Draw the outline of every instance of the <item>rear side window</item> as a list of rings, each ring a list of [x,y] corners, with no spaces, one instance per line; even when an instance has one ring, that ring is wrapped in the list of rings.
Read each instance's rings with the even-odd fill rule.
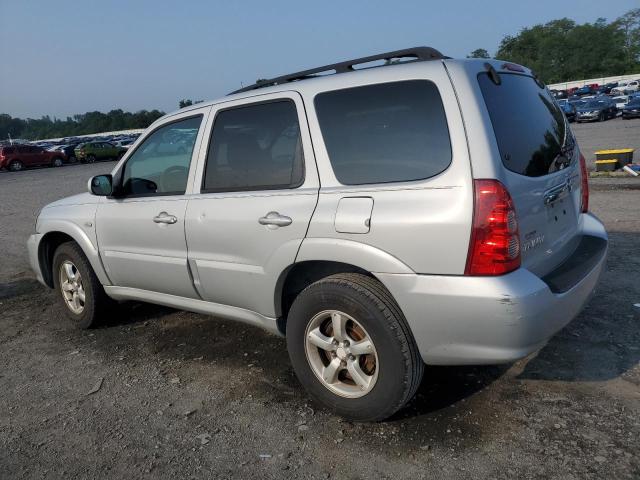
[[[451,162],[452,155],[448,127],[441,97],[433,81],[412,80],[351,88],[323,93],[316,96],[315,106],[323,137],[336,178],[344,185],[352,185],[420,180],[434,176],[445,170]]]
[[[477,77],[490,117],[503,164],[508,170],[531,177],[543,176],[564,168],[567,164],[567,159],[562,155],[565,145],[565,135],[568,139],[567,145],[572,142],[572,136],[567,132],[564,114],[545,87],[541,88],[532,77],[515,74],[500,74],[501,83],[497,85],[490,79],[488,73],[482,73]]]
[[[298,117],[294,102],[286,100],[249,105],[222,111],[216,117],[209,147],[202,192],[265,190],[295,188],[303,184],[304,170],[304,161]]]

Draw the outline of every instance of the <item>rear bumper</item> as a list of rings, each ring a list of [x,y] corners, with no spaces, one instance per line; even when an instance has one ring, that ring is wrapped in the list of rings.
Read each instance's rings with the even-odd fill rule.
[[[523,267],[507,275],[495,277],[436,276],[401,274],[381,274],[377,275],[395,297],[407,319],[424,361],[428,364],[451,365],[508,363],[520,359],[541,348],[555,334],[579,314],[594,290],[605,264],[607,249],[607,236],[603,226],[593,215],[585,214],[583,235],[598,237],[604,241],[603,247],[596,254],[587,271],[580,271],[580,277],[565,291],[556,294],[546,282]]]

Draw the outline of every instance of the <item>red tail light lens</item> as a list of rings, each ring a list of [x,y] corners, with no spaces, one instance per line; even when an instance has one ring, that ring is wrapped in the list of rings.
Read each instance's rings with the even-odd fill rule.
[[[581,154],[580,155],[581,184],[581,213],[588,213],[589,201],[589,195],[588,174],[585,157]]]
[[[510,195],[503,184],[496,180],[479,179],[474,181],[474,196],[475,194],[473,221],[470,245],[465,271],[465,275],[483,276],[482,275],[492,276],[505,274],[518,268],[521,262],[519,232],[515,208]]]

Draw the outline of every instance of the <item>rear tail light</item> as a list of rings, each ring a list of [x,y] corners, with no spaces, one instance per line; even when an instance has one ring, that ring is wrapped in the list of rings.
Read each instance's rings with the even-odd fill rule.
[[[581,152],[580,157],[581,183],[581,213],[588,213],[589,201],[589,192],[588,177],[588,173],[586,165],[586,161],[584,157]]]
[[[474,210],[470,246],[464,275],[485,276],[492,276],[505,274],[518,268],[521,262],[519,232],[516,212],[511,196],[503,184],[496,180],[486,179],[474,180]]]

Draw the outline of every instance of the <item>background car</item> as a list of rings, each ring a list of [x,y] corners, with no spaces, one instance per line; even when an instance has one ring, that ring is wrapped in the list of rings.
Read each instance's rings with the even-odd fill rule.
[[[13,145],[11,146],[5,146],[0,148],[0,169],[7,169],[11,171],[19,171],[25,168],[35,166],[47,166],[58,167],[63,166],[63,154],[60,152],[52,152],[37,146],[31,145]]]
[[[622,112],[622,119],[639,118],[640,116],[640,96],[631,98],[629,102],[623,107]]]
[[[609,98],[601,98],[589,100],[576,107],[577,112],[576,117],[576,122],[600,121],[604,121],[610,118],[615,118],[618,112],[615,104]]]
[[[628,102],[629,100],[629,96],[625,95],[619,95],[621,96],[612,97],[611,100],[615,103],[618,110],[620,112]]]
[[[566,100],[559,100],[558,102],[562,110],[567,118],[569,122],[574,122],[576,119],[576,108],[574,104]]]
[[[580,97],[589,95],[593,95],[595,93],[593,88],[589,85],[585,85],[585,86],[579,88],[573,92],[575,96],[576,95]]]
[[[619,85],[611,90],[611,94],[616,95],[621,95],[628,94],[636,92],[640,90],[640,80],[632,80],[630,81],[620,82]]]
[[[75,155],[81,162],[92,163],[98,160],[109,160],[118,159],[126,152],[126,148],[119,147],[109,142],[88,142],[77,146],[74,151]]]

